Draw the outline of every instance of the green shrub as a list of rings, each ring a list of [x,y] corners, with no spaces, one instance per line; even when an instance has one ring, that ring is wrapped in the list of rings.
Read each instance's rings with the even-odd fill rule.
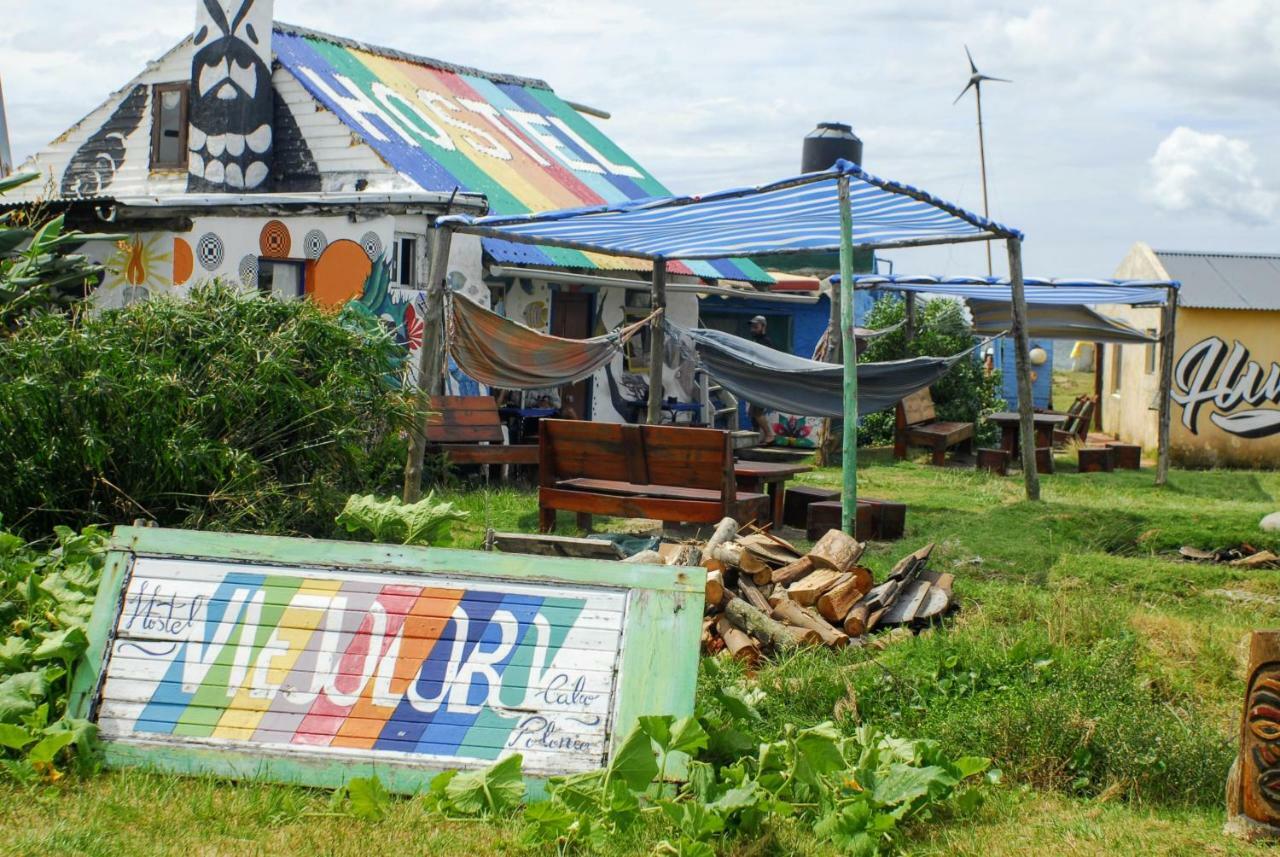
[[[401,349],[374,321],[328,312],[307,301],[283,302],[215,284],[194,288],[187,299],[160,299],[94,314],[39,316],[0,344],[0,473],[0,515],[23,532],[45,533],[56,524],[79,526],[148,517],[164,525],[321,535],[334,533],[334,518],[349,495],[381,489],[367,475],[394,473],[393,460],[403,461],[401,430],[412,409],[409,400],[397,391],[392,371],[403,358]]]
[[[859,362],[881,362],[923,356],[949,356],[973,347],[974,334],[959,301],[944,298],[917,302],[916,331],[909,343],[903,329],[872,339]],[[1000,410],[1005,405],[1000,396],[1000,375],[998,370],[987,376],[979,359],[963,359],[930,387],[939,420],[978,423],[980,445],[991,443],[997,432],[995,427],[979,421],[980,415]],[[862,417],[859,429],[859,445],[876,446],[892,443],[895,412],[891,409]],[[903,320],[905,313],[904,301],[883,298],[875,304],[863,323],[873,329],[887,328]]]

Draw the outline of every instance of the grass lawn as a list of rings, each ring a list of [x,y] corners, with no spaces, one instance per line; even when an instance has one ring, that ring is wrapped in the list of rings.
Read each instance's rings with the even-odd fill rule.
[[[1154,489],[1152,471],[1042,476],[1044,503],[1024,503],[1020,480],[890,461],[873,452],[861,456],[860,491],[906,501],[909,507],[905,541],[873,544],[868,557],[878,576],[905,552],[934,541],[933,568],[954,572],[962,610],[946,627],[883,648],[806,652],[747,676],[731,664],[733,680],[765,691],[761,712],[777,729],[832,719],[845,731],[870,722],[904,737],[936,737],[952,754],[990,755],[1005,775],[981,807],[964,816],[933,819],[913,830],[907,845],[919,854],[1244,854],[1254,850],[1222,836],[1223,784],[1232,757],[1243,691],[1243,658],[1248,631],[1277,624],[1280,606],[1259,596],[1280,596],[1280,573],[1180,563],[1173,554],[1182,543],[1208,548],[1244,542],[1280,549],[1280,541],[1258,530],[1259,518],[1280,507],[1280,473],[1174,471],[1166,489]],[[122,772],[30,789],[0,784],[0,854],[366,854],[377,851],[443,854],[516,853],[521,821],[442,822],[414,800],[398,800],[382,822],[363,822],[330,813],[325,792]],[[479,546],[487,520],[499,529],[535,530],[537,509],[530,491],[446,491],[474,514],[457,532],[461,546]],[[765,840],[725,843],[723,854],[827,854],[804,829],[784,827]],[[651,854],[658,834],[643,828],[613,850],[618,854]],[[806,481],[838,487],[839,472],[827,470],[807,474]]]

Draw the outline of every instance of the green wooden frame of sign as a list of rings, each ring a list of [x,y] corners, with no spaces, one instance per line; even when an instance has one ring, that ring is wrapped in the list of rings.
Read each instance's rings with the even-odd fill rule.
[[[442,769],[483,767],[498,757],[521,751],[532,795],[541,793],[547,776],[602,766],[643,714],[686,716],[693,713],[705,578],[704,569],[443,549],[119,526],[113,534],[89,629],[89,647],[74,674],[69,711],[100,723],[106,765],[328,787],[375,773],[391,791],[415,793]],[[676,759],[667,772],[681,777],[683,765]],[[433,732],[423,717],[447,721]],[[467,635],[468,609],[479,630]],[[433,692],[427,669],[439,671]]]

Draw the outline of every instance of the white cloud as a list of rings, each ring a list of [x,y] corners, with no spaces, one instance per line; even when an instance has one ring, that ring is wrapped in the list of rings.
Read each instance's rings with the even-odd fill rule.
[[[1179,212],[1201,208],[1223,214],[1234,220],[1253,225],[1270,222],[1280,204],[1280,195],[1268,188],[1257,174],[1257,161],[1248,142],[1218,134],[1202,133],[1181,125],[1173,130],[1159,145],[1149,162],[1153,183],[1149,190],[1152,201],[1163,210]]]

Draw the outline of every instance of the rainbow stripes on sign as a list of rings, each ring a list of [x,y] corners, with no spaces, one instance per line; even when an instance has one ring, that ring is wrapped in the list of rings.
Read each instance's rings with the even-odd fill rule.
[[[590,770],[604,758],[625,598],[617,591],[442,580],[427,587],[407,576],[252,569],[219,562],[143,558],[135,562],[108,663],[98,718],[104,737],[154,740],[203,739],[340,754],[367,753],[491,760],[516,751],[547,768]]]
[[[314,32],[277,26],[272,40],[275,56],[313,96],[362,137],[387,163],[428,191],[458,190],[485,193],[493,213],[514,214],[554,210],[670,195],[665,187],[542,82],[485,73],[368,46]],[[645,270],[647,262],[559,248],[523,246],[486,238],[485,249],[496,261],[539,266]],[[746,259],[670,263],[672,273],[770,283],[769,275]]]

